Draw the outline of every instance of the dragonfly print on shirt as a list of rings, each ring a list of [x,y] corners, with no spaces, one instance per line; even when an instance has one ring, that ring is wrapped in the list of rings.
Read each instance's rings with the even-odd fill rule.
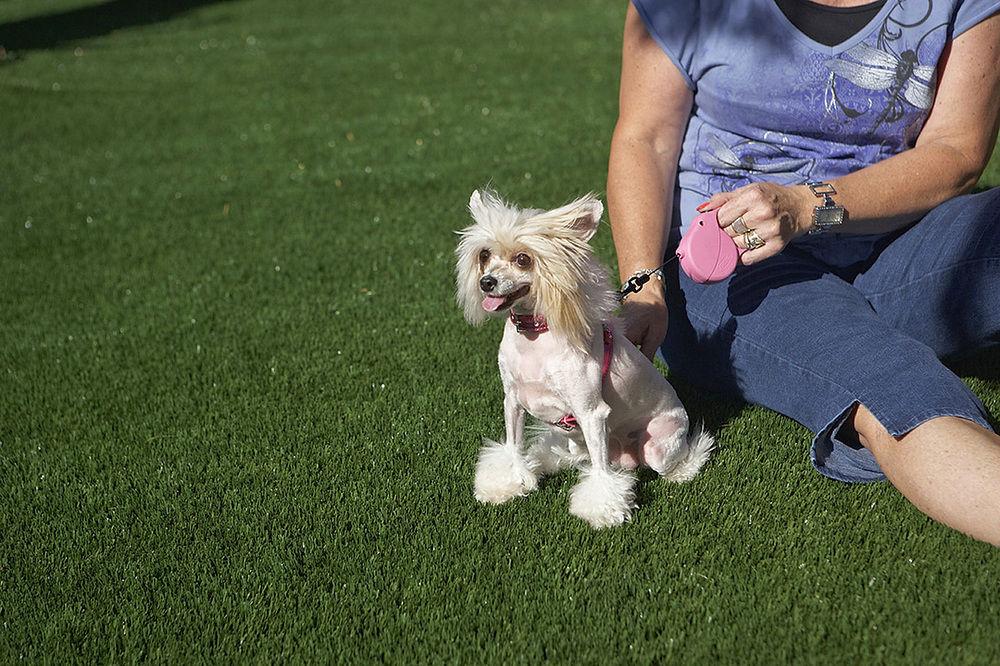
[[[827,113],[841,113],[848,121],[870,114],[875,117],[870,131],[874,133],[884,123],[893,124],[906,117],[911,110],[916,111],[921,125],[933,102],[936,83],[936,70],[934,65],[920,63],[921,49],[928,37],[940,30],[942,37],[948,23],[942,23],[927,29],[921,28],[922,34],[914,44],[911,36],[926,22],[931,13],[934,1],[926,0],[926,9],[921,18],[906,23],[896,13],[903,5],[903,0],[896,0],[896,4],[879,29],[874,44],[861,43],[847,50],[837,58],[825,60],[823,64],[829,71],[823,104]],[[844,92],[837,87],[839,79],[843,79],[862,91],[862,95],[850,95],[856,102],[845,101]],[[855,105],[860,101],[864,108]]]
[[[780,136],[772,132],[765,132],[764,141],[749,139],[741,139],[729,145],[716,134],[708,133],[699,151],[700,160],[708,167],[705,171],[720,182],[716,189],[730,190],[757,180],[775,180],[764,176],[778,176],[788,174],[799,174],[794,180],[807,179],[814,164],[814,159],[793,156],[780,146]]]

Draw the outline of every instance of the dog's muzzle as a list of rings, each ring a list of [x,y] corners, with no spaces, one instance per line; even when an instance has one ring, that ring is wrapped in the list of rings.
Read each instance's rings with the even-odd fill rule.
[[[488,293],[492,291],[496,288],[498,282],[496,278],[491,275],[485,275],[480,279],[479,284],[481,289],[484,293]]]

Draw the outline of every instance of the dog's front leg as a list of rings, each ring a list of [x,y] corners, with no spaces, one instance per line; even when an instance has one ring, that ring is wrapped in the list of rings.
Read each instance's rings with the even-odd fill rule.
[[[484,503],[500,504],[518,496],[526,495],[537,487],[537,476],[532,464],[522,453],[525,411],[519,403],[511,387],[505,387],[504,410],[506,437],[504,443],[497,443],[484,438],[476,469],[474,487],[476,499]]]
[[[607,420],[611,410],[603,400],[597,399],[596,404],[588,405],[575,413],[586,443],[592,464],[582,470],[580,480],[571,492],[570,509],[572,514],[585,520],[596,529],[620,524],[628,520],[634,507],[634,487],[636,479],[634,473],[611,468],[608,458],[608,433]]]

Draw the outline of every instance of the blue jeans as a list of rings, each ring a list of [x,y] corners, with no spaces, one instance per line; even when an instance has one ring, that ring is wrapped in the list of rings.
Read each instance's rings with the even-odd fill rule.
[[[795,419],[815,433],[811,453],[812,462],[823,475],[851,483],[885,479],[872,454],[851,438],[840,438],[840,429],[856,404],[862,404],[896,437],[932,418],[946,415],[962,417],[989,428],[989,416],[981,402],[957,376],[942,364],[939,358],[1000,343],[1000,187],[946,201],[908,229],[885,236],[824,235],[800,237],[778,255],[759,264],[740,268],[728,280],[710,285],[697,285],[681,272],[668,279],[669,328],[661,350],[672,372],[703,388],[735,394]]]

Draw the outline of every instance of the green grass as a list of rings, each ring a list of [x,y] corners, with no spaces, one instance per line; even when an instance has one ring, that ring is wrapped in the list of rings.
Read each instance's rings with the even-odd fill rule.
[[[480,438],[503,430],[495,354],[500,328],[469,329],[452,300],[451,255],[470,191],[488,181],[518,202],[550,206],[603,185],[616,101],[622,2],[274,2],[242,0],[207,4],[155,21],[116,6],[18,33],[24,47],[0,66],[0,318],[0,661],[275,660],[505,663],[635,661],[996,663],[1000,658],[1000,554],[927,520],[886,484],[850,487],[821,478],[807,462],[808,432],[774,414],[678,387],[690,410],[714,427],[723,447],[701,476],[683,487],[644,478],[636,519],[623,529],[595,532],[566,512],[572,473],[549,480],[535,495],[497,509],[473,502],[470,479]],[[993,355],[962,369],[994,415],[1000,413],[1000,364]],[[81,2],[8,0],[0,7],[0,23],[77,9]],[[607,229],[596,239],[600,255],[613,260]]]

